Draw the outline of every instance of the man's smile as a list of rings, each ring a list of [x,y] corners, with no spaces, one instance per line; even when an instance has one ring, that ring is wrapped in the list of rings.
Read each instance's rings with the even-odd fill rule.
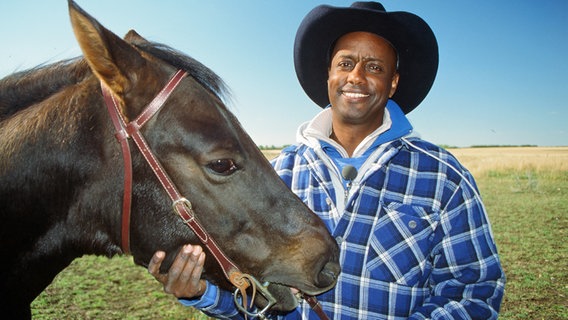
[[[371,96],[368,94],[357,92],[342,91],[341,93],[348,98],[365,98]]]

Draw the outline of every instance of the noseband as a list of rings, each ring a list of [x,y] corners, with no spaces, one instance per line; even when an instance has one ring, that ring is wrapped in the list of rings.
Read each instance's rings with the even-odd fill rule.
[[[178,70],[166,85],[146,107],[136,119],[127,123],[112,93],[105,85],[101,83],[104,100],[116,131],[115,136],[121,146],[124,164],[124,186],[121,235],[121,247],[125,254],[130,254],[130,224],[132,193],[132,160],[128,138],[132,139],[151,168],[172,201],[173,209],[200,240],[203,245],[209,250],[221,267],[226,277],[236,288],[234,295],[235,302],[239,310],[249,316],[263,318],[265,314],[277,301],[268,290],[269,283],[262,284],[251,275],[242,273],[230,258],[222,251],[214,240],[202,226],[195,215],[190,201],[182,196],[157,158],[149,147],[140,130],[143,125],[159,111],[175,88],[187,74],[184,70]],[[246,309],[251,307],[257,290],[268,302],[267,306],[259,312],[251,313]],[[246,290],[250,286],[252,290],[251,306],[247,306],[248,300]],[[237,302],[238,295],[242,296],[242,306]],[[310,299],[316,299],[308,296],[307,300],[311,304]]]

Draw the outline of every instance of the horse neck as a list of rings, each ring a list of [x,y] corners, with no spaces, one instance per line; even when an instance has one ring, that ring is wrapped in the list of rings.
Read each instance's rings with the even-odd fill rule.
[[[22,110],[8,119],[0,122],[0,208],[0,216],[10,221],[0,225],[0,242],[6,255],[16,259],[22,256],[22,252],[27,252],[27,262],[15,262],[21,265],[29,263],[29,269],[36,265],[38,261],[49,261],[50,271],[54,275],[75,258],[84,254],[115,255],[120,249],[113,240],[116,236],[105,233],[113,229],[116,207],[121,197],[114,199],[113,194],[119,194],[121,172],[120,159],[112,158],[113,148],[117,149],[111,129],[111,125],[98,92],[98,81],[94,78],[79,84],[82,88],[69,87],[41,102]]]
[[[23,109],[0,122],[0,138],[3,142],[0,146],[0,199],[0,209],[8,207],[16,199],[21,199],[18,207],[20,211],[35,211],[44,212],[48,210],[63,212],[70,199],[89,174],[101,153],[103,135],[100,131],[101,108],[92,102],[96,91],[91,89],[92,94],[77,91],[77,86],[93,86],[97,84],[82,83],[77,85],[67,87],[40,102]]]

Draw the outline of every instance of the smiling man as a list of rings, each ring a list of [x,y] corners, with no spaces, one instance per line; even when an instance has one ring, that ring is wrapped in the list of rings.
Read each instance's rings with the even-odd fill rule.
[[[294,51],[296,73],[305,93],[324,110],[298,128],[296,144],[284,149],[272,165],[283,180],[324,222],[339,245],[341,272],[333,289],[317,296],[324,313],[331,319],[497,319],[504,291],[505,279],[485,209],[473,178],[469,172],[447,151],[414,135],[406,115],[420,104],[429,92],[437,73],[438,47],[434,33],[420,17],[408,12],[387,12],[381,4],[374,2],[357,2],[348,8],[319,5],[305,17],[297,33]],[[169,274],[160,276],[157,271],[164,254],[157,254],[148,270],[164,284],[165,291],[174,293],[182,303],[196,307],[215,317],[242,319],[233,304],[231,294],[199,279],[204,257],[200,247],[189,247],[178,256]],[[268,318],[293,319],[317,319],[318,315],[305,301],[288,313],[268,314]]]
[[[362,140],[382,125],[386,103],[395,93],[399,77],[396,67],[397,59],[396,51],[388,41],[374,34],[366,32],[353,32],[340,37],[335,45],[329,70],[328,83],[329,98],[332,112],[332,132],[330,137],[341,145],[350,157]]]

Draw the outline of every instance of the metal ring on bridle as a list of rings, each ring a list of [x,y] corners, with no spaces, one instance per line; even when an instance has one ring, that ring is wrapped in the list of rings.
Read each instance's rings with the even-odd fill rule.
[[[251,317],[257,317],[261,319],[267,319],[264,315],[277,301],[268,289],[269,282],[265,282],[264,284],[259,283],[257,279],[250,275],[246,275],[246,278],[252,282],[253,294],[253,300],[254,298],[254,294],[258,291],[267,301],[267,305],[261,310],[255,313],[248,311],[238,300],[239,296],[242,296],[239,288],[236,289],[233,296],[235,305],[239,311]]]

